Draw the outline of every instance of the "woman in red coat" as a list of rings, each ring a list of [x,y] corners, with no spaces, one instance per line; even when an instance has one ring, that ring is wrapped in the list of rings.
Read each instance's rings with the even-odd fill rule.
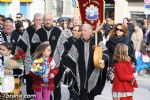
[[[135,78],[138,75],[135,73],[133,73],[133,70],[132,65],[130,59],[130,57],[128,55],[128,46],[122,43],[119,43],[116,48],[114,54],[113,59],[114,57],[115,62],[114,69],[114,75],[115,73],[114,77],[113,82],[112,92],[113,100],[133,100],[133,94],[134,88],[137,88],[137,84]]]
[[[41,100],[43,97],[43,100],[50,100],[50,95],[51,91],[55,89],[54,80],[55,75],[58,73],[58,68],[56,66],[54,59],[53,60],[50,56],[49,58],[51,52],[51,48],[49,42],[44,42],[40,44],[36,51],[34,57],[37,59],[35,60],[34,60],[33,64],[33,68],[31,70],[30,74],[33,78],[33,83],[32,87],[34,91],[35,89],[35,93],[36,97],[35,100]]]

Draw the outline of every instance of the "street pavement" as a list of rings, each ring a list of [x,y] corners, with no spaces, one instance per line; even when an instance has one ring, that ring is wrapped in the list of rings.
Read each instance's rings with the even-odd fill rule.
[[[133,98],[135,99],[133,100],[150,100],[150,77],[140,77],[140,75],[137,79],[137,80],[139,87],[135,90]],[[94,100],[112,100],[111,90],[112,88],[112,84],[111,84],[108,82],[107,81],[103,91],[101,95],[96,96]],[[69,92],[67,88],[67,86],[62,84],[61,86],[62,94],[62,100],[68,100],[69,98]],[[24,96],[26,92],[25,86],[24,85],[23,94]]]
[[[150,78],[148,78],[138,77],[137,80],[139,87],[135,90],[133,98],[135,99],[133,100],[150,100]],[[112,93],[111,95],[112,84],[111,84],[107,82],[101,95],[96,96],[94,100],[112,100]],[[62,100],[68,100],[69,96],[69,93],[67,89],[67,86],[63,85],[62,86],[62,95],[63,93],[62,98]]]

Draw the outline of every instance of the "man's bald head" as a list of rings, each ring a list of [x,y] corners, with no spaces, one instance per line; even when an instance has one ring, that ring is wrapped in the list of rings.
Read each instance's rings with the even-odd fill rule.
[[[50,17],[53,18],[53,14],[51,13],[47,13],[43,15],[43,19],[48,18],[46,17]]]
[[[52,13],[47,13],[45,14],[44,14],[43,18],[44,26],[48,28],[50,28],[53,24],[53,17]]]

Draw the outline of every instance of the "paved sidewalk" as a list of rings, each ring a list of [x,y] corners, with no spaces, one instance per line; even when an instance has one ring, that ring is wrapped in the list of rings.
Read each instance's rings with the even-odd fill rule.
[[[142,88],[147,90],[150,91],[150,75],[145,75],[143,76],[138,76],[136,79],[139,87],[143,87]],[[150,92],[149,91],[149,93],[150,93]]]
[[[138,81],[143,81],[150,82],[150,74],[146,74],[144,75],[140,75],[135,79]]]

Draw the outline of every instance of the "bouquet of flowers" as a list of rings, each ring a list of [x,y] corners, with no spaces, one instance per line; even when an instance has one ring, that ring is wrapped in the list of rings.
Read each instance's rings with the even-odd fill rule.
[[[14,56],[14,60],[18,61],[17,62],[16,67],[22,69],[23,69],[25,56],[26,56],[22,49],[18,49],[16,54]]]
[[[31,70],[34,74],[39,75],[41,76],[46,75],[46,74],[48,70],[47,65],[46,67],[46,62],[41,58],[34,60],[33,64],[33,68],[32,66]],[[43,80],[45,82],[49,81],[48,80],[47,77],[44,77]]]
[[[42,64],[43,60],[40,58],[38,59],[36,59],[33,64],[32,72],[33,72],[39,75],[42,75]]]

